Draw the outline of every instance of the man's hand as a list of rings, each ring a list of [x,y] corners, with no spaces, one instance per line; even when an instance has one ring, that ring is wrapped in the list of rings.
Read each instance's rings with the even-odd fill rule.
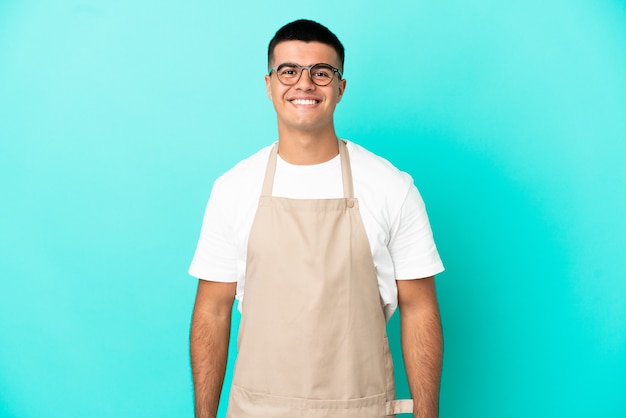
[[[434,277],[421,279],[397,281],[400,316],[403,355],[410,391],[414,401],[414,417],[421,418],[437,418],[443,350],[443,341],[439,311],[435,290]]]
[[[199,280],[191,327],[190,342],[190,349],[195,401],[195,418],[215,418],[217,413],[227,360],[232,308],[236,290],[236,283],[224,283]]]

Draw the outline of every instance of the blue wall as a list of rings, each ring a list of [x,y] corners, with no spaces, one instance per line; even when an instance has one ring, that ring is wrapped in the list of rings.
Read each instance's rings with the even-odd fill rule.
[[[446,340],[441,406],[441,418],[626,417],[626,260],[624,256],[626,228],[626,4],[620,0],[393,2],[329,1],[301,2],[289,7],[277,2],[168,2],[104,0],[1,1],[0,12],[0,417],[158,417],[193,416],[187,337],[196,281],[186,275],[212,181],[235,162],[276,139],[275,116],[263,89],[267,42],[280,25],[302,16],[318,20],[334,30],[347,47],[347,93],[337,112],[338,133],[384,156],[413,175],[427,203],[436,239],[448,270],[437,280]],[[395,316],[389,326],[392,335],[399,334]],[[397,343],[393,348],[397,363],[401,362]],[[400,393],[408,393],[400,375]]]

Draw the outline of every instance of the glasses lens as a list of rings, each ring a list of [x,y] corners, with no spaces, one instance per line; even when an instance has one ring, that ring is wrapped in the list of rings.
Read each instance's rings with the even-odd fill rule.
[[[297,66],[293,64],[281,64],[276,70],[276,74],[280,81],[286,85],[293,85],[298,81],[300,74],[301,69]]]
[[[324,64],[317,64],[310,69],[310,73],[312,81],[316,84],[320,86],[324,86],[329,84],[333,80],[334,74],[334,70],[331,66]]]

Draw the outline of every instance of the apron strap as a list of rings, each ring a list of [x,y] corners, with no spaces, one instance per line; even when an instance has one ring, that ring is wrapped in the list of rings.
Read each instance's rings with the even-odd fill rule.
[[[276,167],[278,150],[278,141],[271,149],[266,169],[261,195],[264,196],[271,196],[273,187],[274,177]]]
[[[407,400],[397,400],[387,401],[386,406],[386,416],[392,416],[398,414],[413,413],[414,404],[412,399]]]
[[[350,199],[354,198],[353,182],[351,166],[347,148],[345,141],[341,140],[338,140],[340,160],[341,162],[342,176],[343,184],[344,198]]]
[[[338,145],[341,164],[344,198],[352,199],[354,196],[353,181],[351,167],[349,156],[346,144],[343,140],[338,140]],[[278,149],[278,142],[271,149],[265,174],[261,195],[264,196],[271,196],[273,188],[274,178],[276,168]]]

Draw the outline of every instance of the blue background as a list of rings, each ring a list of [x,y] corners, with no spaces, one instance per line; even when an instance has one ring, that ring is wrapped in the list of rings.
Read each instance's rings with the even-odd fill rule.
[[[437,280],[446,342],[441,398],[441,418],[626,417],[626,245],[626,3],[622,0],[560,0],[513,2],[482,0],[364,2],[360,1],[264,2],[75,0],[37,1],[1,0],[0,15],[0,417],[159,417],[192,416],[192,388],[188,355],[188,330],[196,283],[186,272],[197,241],[203,211],[213,180],[239,160],[276,139],[275,114],[265,93],[266,45],[278,27],[301,16],[318,20],[331,28],[347,47],[347,92],[335,115],[338,133],[382,155],[413,176],[426,201],[435,236],[447,269]],[[394,340],[399,333],[396,316],[388,325]],[[392,346],[401,373],[399,345]],[[400,395],[408,392],[399,372]]]

